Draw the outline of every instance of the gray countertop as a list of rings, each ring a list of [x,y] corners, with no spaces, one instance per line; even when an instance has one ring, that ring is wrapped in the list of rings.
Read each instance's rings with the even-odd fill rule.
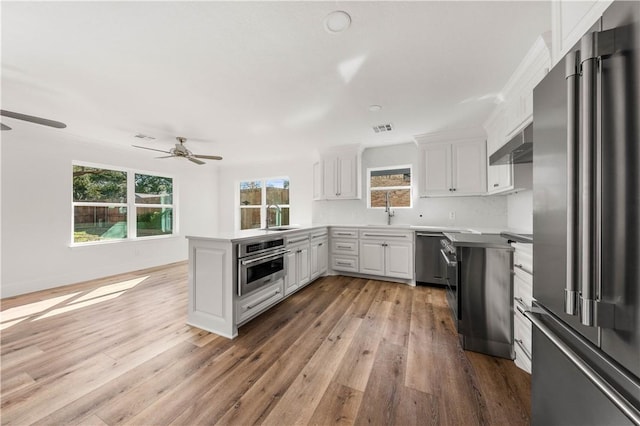
[[[459,233],[449,233],[445,232],[444,234],[452,243],[453,247],[475,247],[494,248],[514,250],[507,240],[499,235],[495,234],[481,234]]]

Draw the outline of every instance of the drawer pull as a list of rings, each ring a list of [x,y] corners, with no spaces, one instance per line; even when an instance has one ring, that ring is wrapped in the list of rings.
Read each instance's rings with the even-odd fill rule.
[[[530,353],[525,346],[523,340],[521,339],[515,339],[516,344],[517,344],[527,357],[530,361],[531,359],[531,355]]]
[[[348,232],[337,232],[334,234],[338,235],[347,236],[352,236],[355,234]]]
[[[368,237],[380,237],[403,238],[407,238],[407,235],[389,234],[376,234],[364,233],[363,236]]]
[[[336,245],[337,248],[342,249],[351,249],[351,246],[340,245]]]
[[[522,264],[514,264],[515,267],[519,269],[532,276],[533,276],[533,272],[525,268],[524,268]]]
[[[340,261],[336,262],[337,265],[344,266],[351,266],[351,263],[345,262],[341,262]]]
[[[246,306],[246,310],[250,310],[253,309],[261,304],[274,296],[275,296],[281,293],[280,288],[273,293],[268,295],[257,302],[253,304],[249,305]]]

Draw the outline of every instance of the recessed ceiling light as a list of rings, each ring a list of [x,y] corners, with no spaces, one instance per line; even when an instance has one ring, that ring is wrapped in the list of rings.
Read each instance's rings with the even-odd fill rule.
[[[351,19],[350,15],[346,12],[342,11],[334,11],[327,15],[324,21],[324,26],[327,31],[334,34],[342,32],[349,28],[351,23]]]
[[[371,105],[368,107],[369,111],[373,112],[377,112],[381,110],[382,108],[382,106],[378,105]]]

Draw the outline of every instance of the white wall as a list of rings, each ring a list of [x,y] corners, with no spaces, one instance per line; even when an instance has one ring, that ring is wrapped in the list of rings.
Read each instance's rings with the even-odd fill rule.
[[[527,190],[507,196],[508,206],[508,226],[510,229],[524,233],[533,233],[533,190]]]
[[[507,226],[507,201],[504,196],[417,198],[417,186],[414,186],[414,207],[409,209],[394,209],[395,215],[392,219],[392,224],[428,225],[439,226],[465,226],[499,228]],[[413,179],[417,179],[419,163],[419,151],[415,142],[397,145],[364,149],[362,156],[362,172],[363,198],[358,200],[315,201],[313,209],[313,223],[340,224],[386,224],[386,213],[381,209],[367,209],[366,194],[367,168],[411,164],[413,168]],[[456,219],[449,219],[449,212],[454,212]]]
[[[1,215],[2,235],[2,280],[0,286],[2,297],[15,295],[187,259],[187,242],[184,235],[214,232],[217,228],[217,200],[215,194],[217,187],[217,165],[197,166],[181,159],[155,160],[152,154],[127,147],[113,148],[104,144],[97,144],[64,132],[27,124],[2,133],[1,154],[2,211]],[[161,239],[122,242],[70,248],[72,219],[72,164],[74,160],[129,168],[172,175],[175,179],[179,235]]]
[[[239,214],[239,200],[236,196],[240,181],[276,177],[288,176],[290,180],[290,224],[305,225],[311,224],[312,214],[313,158],[310,154],[309,158],[302,158],[238,165],[221,165],[219,171],[218,189],[219,199],[219,231],[224,233],[239,229],[237,218]]]

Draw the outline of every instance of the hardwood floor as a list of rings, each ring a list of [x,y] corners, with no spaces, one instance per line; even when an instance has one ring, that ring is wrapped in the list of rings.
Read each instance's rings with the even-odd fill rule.
[[[444,290],[338,276],[320,279],[241,328],[237,339],[229,340],[186,325],[187,277],[186,263],[178,263],[66,287],[2,300],[1,373],[1,424],[83,424],[102,425],[131,424],[274,424],[472,425],[476,424],[507,425],[529,424],[530,413],[529,376],[510,361],[461,350],[447,309]]]

